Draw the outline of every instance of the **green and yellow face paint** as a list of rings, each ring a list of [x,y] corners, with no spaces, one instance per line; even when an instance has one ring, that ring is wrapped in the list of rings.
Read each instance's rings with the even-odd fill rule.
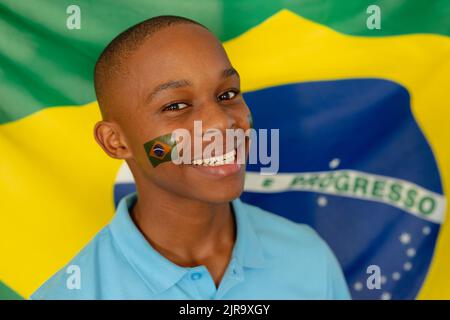
[[[169,134],[162,135],[149,141],[144,144],[144,148],[147,156],[149,160],[153,167],[157,167],[159,164],[170,161],[175,160],[172,158],[178,154],[176,148],[177,142],[170,132]]]

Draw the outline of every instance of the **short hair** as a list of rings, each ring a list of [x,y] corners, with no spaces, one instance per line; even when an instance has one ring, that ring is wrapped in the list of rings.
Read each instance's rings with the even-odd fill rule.
[[[107,116],[104,104],[105,90],[105,84],[113,75],[122,74],[124,62],[132,53],[140,47],[145,40],[160,31],[173,25],[186,24],[194,24],[202,27],[209,31],[207,27],[200,23],[191,19],[184,17],[172,15],[160,15],[148,19],[132,26],[115,37],[106,47],[100,55],[95,65],[94,72],[94,86],[97,99],[103,119]]]

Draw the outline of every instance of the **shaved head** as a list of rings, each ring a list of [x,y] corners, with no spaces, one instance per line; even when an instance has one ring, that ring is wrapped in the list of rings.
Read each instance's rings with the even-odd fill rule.
[[[116,159],[125,159],[135,179],[137,189],[142,194],[173,198],[188,198],[194,201],[204,201],[212,203],[223,203],[238,196],[243,189],[245,166],[235,166],[236,172],[225,177],[207,174],[192,164],[178,165],[170,161],[165,162],[154,168],[150,162],[148,152],[145,146],[151,141],[180,129],[189,132],[191,137],[204,135],[195,130],[195,121],[201,121],[203,132],[213,129],[222,133],[223,138],[228,129],[241,129],[245,132],[249,127],[249,110],[240,91],[240,76],[232,64],[222,43],[209,29],[190,19],[174,16],[157,16],[134,26],[122,33],[109,44],[99,58],[95,68],[95,88],[103,119],[95,124],[94,131],[95,139],[107,154]],[[248,152],[248,138],[245,148]]]
[[[108,109],[107,95],[110,82],[118,77],[123,77],[127,74],[126,61],[129,56],[142,45],[143,42],[158,32],[171,26],[183,24],[192,24],[200,26],[209,31],[207,27],[191,19],[179,16],[169,15],[162,15],[148,19],[133,26],[121,33],[112,40],[103,51],[96,62],[94,73],[94,83],[97,99],[103,119],[108,119],[111,115]]]

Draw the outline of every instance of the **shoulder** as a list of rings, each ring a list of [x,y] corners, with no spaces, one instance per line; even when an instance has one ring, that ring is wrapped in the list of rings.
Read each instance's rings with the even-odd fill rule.
[[[111,261],[111,257],[116,255],[109,228],[108,225],[95,235],[95,236],[76,256],[36,290],[32,295],[30,299],[35,300],[50,299],[48,300],[66,299],[70,300],[75,299],[95,299],[98,294],[98,290],[96,284],[99,280],[101,266],[102,262],[109,260]]]
[[[329,299],[349,299],[350,297],[343,273],[338,261],[331,249],[324,239],[312,228],[308,225],[295,222],[274,213],[265,210],[256,206],[241,202],[245,212],[266,254],[278,270],[287,277],[289,281],[294,281],[298,280],[299,285],[305,286],[309,284],[316,289],[320,288],[322,298]]]
[[[266,243],[270,243],[275,246],[291,247],[314,250],[320,249],[324,250],[328,250],[328,246],[313,228],[306,224],[298,223],[271,212],[265,210],[256,206],[241,202],[247,216],[253,228],[262,242]]]

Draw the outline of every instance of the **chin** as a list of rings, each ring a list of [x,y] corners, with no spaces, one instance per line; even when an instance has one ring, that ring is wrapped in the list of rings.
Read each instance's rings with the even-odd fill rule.
[[[211,203],[224,203],[229,202],[237,198],[242,194],[244,187],[243,181],[237,181],[234,183],[226,183],[219,185],[211,186],[210,184],[206,184],[200,187],[197,187],[196,190],[195,198],[199,200]]]
[[[211,203],[223,203],[228,202],[237,198],[241,195],[244,189],[245,175],[245,166],[241,166],[237,169],[235,168],[233,172],[222,175],[210,170],[209,168],[206,169],[201,167],[187,165],[184,169],[186,170],[185,181],[190,181],[186,184],[184,184],[184,189],[190,194],[192,198]]]

